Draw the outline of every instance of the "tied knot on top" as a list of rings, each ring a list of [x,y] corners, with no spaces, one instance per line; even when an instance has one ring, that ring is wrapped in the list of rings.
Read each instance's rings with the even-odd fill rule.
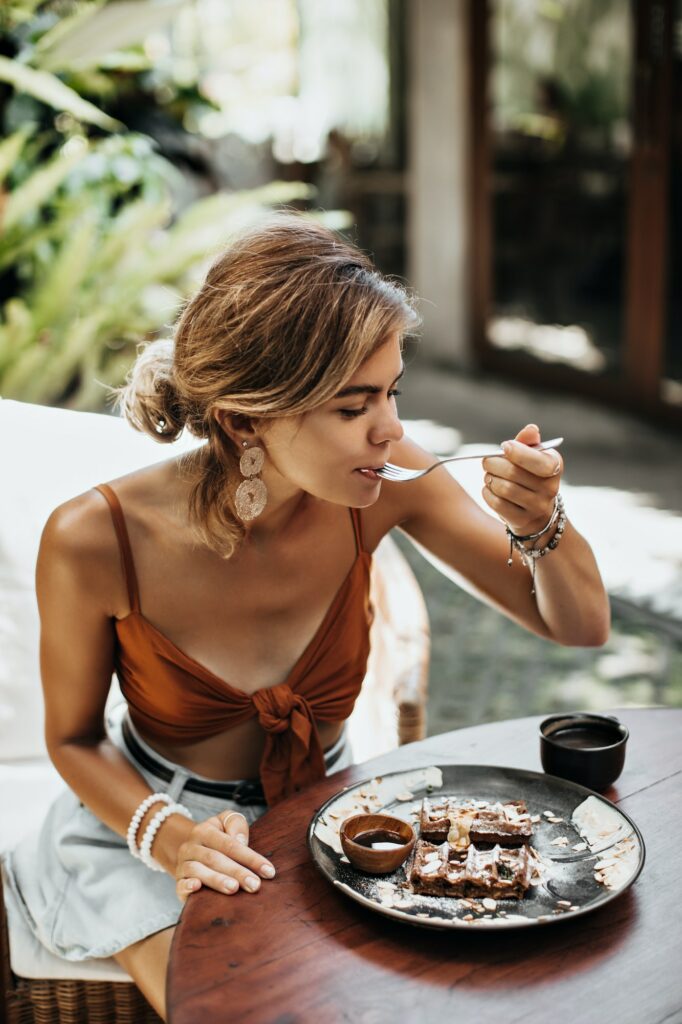
[[[261,779],[267,801],[270,806],[299,789],[324,776],[325,772],[324,757],[310,706],[303,696],[293,691],[286,682],[273,687],[256,691],[252,698],[258,714],[258,719],[267,736],[260,768]]]
[[[291,719],[296,712],[308,721],[311,717],[307,703],[303,697],[293,692],[286,682],[273,687],[257,691],[253,695],[253,700],[258,712],[259,723],[267,733],[280,733],[290,728]]]

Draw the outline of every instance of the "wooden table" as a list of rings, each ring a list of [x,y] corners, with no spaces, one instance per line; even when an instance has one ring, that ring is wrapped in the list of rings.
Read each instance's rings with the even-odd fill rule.
[[[341,787],[382,772],[446,763],[502,765],[540,771],[536,716],[442,734],[341,772],[273,808],[251,828],[252,844],[274,862],[279,875],[256,895],[223,896],[205,889],[189,898],[175,936],[169,973],[168,1002],[171,1024],[211,1024],[248,1021],[257,1024],[360,1024],[458,1022],[489,1024],[671,1024],[682,1021],[682,961],[680,887],[682,836],[682,710],[658,709],[613,711],[631,729],[625,769],[615,786],[604,795],[624,809],[642,829],[648,858],[636,884],[612,903],[584,917],[534,929],[483,934],[421,930],[375,914],[339,893],[320,874],[307,853],[306,832],[312,813]]]

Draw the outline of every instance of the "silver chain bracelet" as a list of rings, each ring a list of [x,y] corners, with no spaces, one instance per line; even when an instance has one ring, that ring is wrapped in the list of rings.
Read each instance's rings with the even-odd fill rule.
[[[507,524],[506,531],[510,541],[509,557],[507,561],[508,566],[512,565],[514,547],[519,552],[525,565],[531,570],[532,578],[531,594],[535,594],[535,577],[537,560],[558,546],[564,531],[566,522],[565,508],[563,499],[560,493],[556,496],[554,509],[549,521],[542,529],[536,533],[527,535],[516,535]],[[556,524],[556,531],[554,536],[543,548],[525,548],[523,541],[536,540],[551,529]]]

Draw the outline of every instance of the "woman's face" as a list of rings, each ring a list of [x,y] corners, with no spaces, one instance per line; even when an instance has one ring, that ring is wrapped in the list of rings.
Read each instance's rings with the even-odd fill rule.
[[[396,410],[396,383],[404,371],[397,333],[377,350],[330,401],[302,417],[285,417],[263,424],[261,432],[266,451],[266,462],[262,475],[268,487],[281,492],[286,490],[285,483],[324,500],[352,507],[365,507],[373,504],[379,498],[381,479],[373,472],[391,458],[391,444],[399,441],[404,433]]]

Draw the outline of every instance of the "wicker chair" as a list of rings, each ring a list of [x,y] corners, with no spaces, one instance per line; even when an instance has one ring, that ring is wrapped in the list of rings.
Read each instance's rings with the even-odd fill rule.
[[[349,724],[351,739],[357,760],[364,760],[401,744],[421,739],[425,736],[430,640],[427,612],[419,586],[408,564],[393,541],[386,537],[375,552],[372,575],[372,598],[375,614],[372,630],[372,651],[363,690]],[[23,1024],[145,1024],[160,1021],[134,984],[102,981],[29,979],[15,976],[10,969],[8,932],[0,883],[0,953],[1,961],[0,1022]]]

